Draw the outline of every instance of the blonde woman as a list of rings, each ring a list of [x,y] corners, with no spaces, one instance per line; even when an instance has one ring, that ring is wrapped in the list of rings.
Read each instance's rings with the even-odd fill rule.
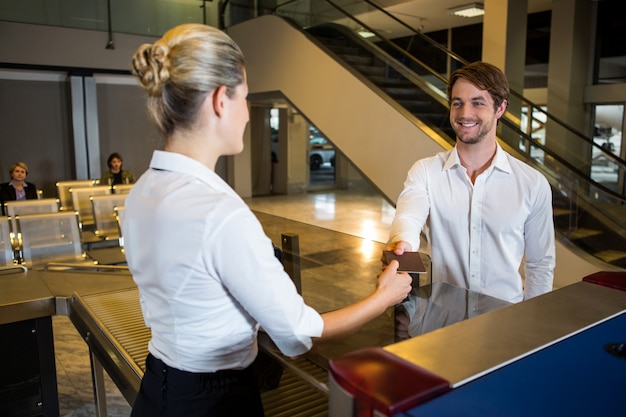
[[[402,301],[411,289],[411,277],[405,273],[398,274],[396,261],[379,274],[375,291],[363,300],[343,309],[321,315],[306,305],[274,254],[273,246],[256,218],[243,201],[214,171],[219,156],[239,154],[243,148],[243,132],[249,119],[244,58],[238,46],[223,32],[205,25],[187,24],[173,28],[153,44],[140,46],[133,57],[133,71],[148,94],[148,110],[165,141],[164,149],[154,151],[150,167],[139,179],[126,199],[123,231],[127,261],[139,290],[143,315],[152,335],[141,388],[133,408],[133,416],[263,416],[259,390],[251,366],[257,354],[257,331],[261,326],[285,355],[293,357],[304,354],[316,345],[347,335],[384,312],[386,308]]]
[[[4,216],[4,202],[17,200],[38,199],[37,187],[32,183],[25,181],[28,174],[28,166],[23,162],[16,162],[10,166],[9,172],[11,179],[9,182],[0,184],[0,202],[2,206],[2,212]]]

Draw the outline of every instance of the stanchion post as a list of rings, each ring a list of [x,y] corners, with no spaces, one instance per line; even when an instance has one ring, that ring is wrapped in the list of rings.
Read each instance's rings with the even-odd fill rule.
[[[285,270],[292,279],[296,287],[299,294],[302,295],[300,260],[299,240],[299,236],[295,234],[287,234],[281,234],[282,249],[284,258],[284,266]]]

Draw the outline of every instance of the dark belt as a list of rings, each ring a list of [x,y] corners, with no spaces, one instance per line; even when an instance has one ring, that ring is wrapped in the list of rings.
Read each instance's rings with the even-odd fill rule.
[[[251,369],[250,367],[240,370],[234,370],[230,369],[224,370],[220,370],[213,372],[190,372],[177,369],[166,364],[161,360],[155,357],[150,352],[146,359],[147,368],[153,370],[159,374],[165,374],[171,377],[203,379],[211,379],[240,378],[244,374],[248,373]]]

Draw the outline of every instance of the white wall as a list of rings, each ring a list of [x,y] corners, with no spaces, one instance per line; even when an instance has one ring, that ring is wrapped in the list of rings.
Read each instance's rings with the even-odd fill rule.
[[[0,21],[0,62],[27,65],[69,67],[76,68],[95,68],[111,70],[130,70],[132,56],[137,47],[143,43],[152,43],[157,38],[144,36],[118,34],[114,34],[115,49],[105,49],[108,41],[108,33],[103,32],[16,23]]]
[[[402,188],[408,169],[419,158],[432,155],[443,149],[442,145],[435,142],[419,128],[314,44],[303,34],[278,17],[268,15],[230,27],[227,32],[241,47],[246,58],[250,93],[272,92],[279,91],[326,135],[342,153],[347,156],[380,191],[391,201],[395,201]]]

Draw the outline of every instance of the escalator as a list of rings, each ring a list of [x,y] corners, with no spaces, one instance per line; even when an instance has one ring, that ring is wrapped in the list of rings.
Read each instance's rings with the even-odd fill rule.
[[[390,65],[395,58],[376,45],[371,45],[363,40],[343,25],[331,23],[325,23],[305,29],[306,33],[312,36],[331,52],[335,57],[354,69],[377,89],[386,95],[417,118],[423,121],[453,143],[454,133],[448,121],[448,109],[446,99],[429,88],[423,77],[418,77],[412,71],[408,71],[402,64]]]
[[[370,2],[358,2],[360,10],[345,10],[329,0],[309,2],[304,13],[298,0],[287,2],[274,10],[274,16],[264,16],[230,27],[228,31],[243,49],[248,61],[250,95],[272,92],[282,96],[309,118],[385,197],[394,203],[408,169],[415,160],[454,146],[454,135],[449,125],[446,93],[447,73],[466,62],[436,44],[429,44],[428,63],[408,54],[361,20],[367,14],[385,12],[361,7]],[[559,240],[577,254],[604,269],[626,269],[626,254],[618,250],[626,247],[626,200],[622,191],[626,162],[516,93],[512,92],[510,110],[500,122],[499,139],[506,150],[544,173],[553,188],[555,219]],[[614,187],[591,180],[589,156],[593,148],[618,168],[618,186]],[[375,35],[365,40],[351,28],[356,25]],[[432,54],[433,49],[446,54],[446,58]],[[543,130],[546,137],[540,138],[535,134]],[[441,69],[441,62],[453,63]]]

